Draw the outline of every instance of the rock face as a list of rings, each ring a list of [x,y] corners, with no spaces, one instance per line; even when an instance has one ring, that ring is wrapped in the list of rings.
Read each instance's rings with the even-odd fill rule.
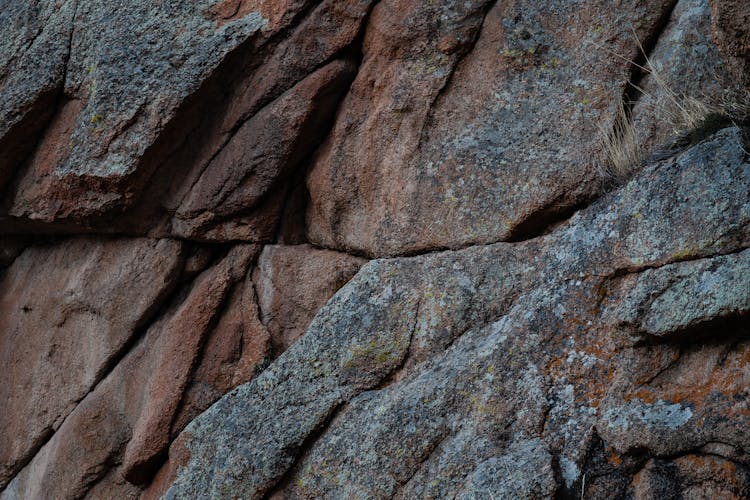
[[[56,245],[28,247],[13,262],[0,285],[3,316],[0,320],[1,356],[7,379],[0,390],[5,410],[0,414],[2,461],[1,477],[4,483],[30,458],[30,454],[54,432],[77,404],[103,377],[119,359],[140,328],[149,321],[168,293],[174,288],[181,263],[181,244],[175,241],[138,239],[116,240],[73,239]]]
[[[0,361],[0,498],[749,498],[750,494],[750,93],[750,6],[735,0],[558,1],[218,0],[160,2],[0,1]],[[646,160],[628,165],[628,177],[606,178],[604,136],[623,151],[637,146]]]
[[[366,260],[334,251],[317,249],[309,245],[288,246],[284,245],[270,245],[265,247],[259,259],[253,279],[257,290],[262,322],[267,328],[276,351],[283,352],[304,333],[317,312],[338,289],[351,279]]]

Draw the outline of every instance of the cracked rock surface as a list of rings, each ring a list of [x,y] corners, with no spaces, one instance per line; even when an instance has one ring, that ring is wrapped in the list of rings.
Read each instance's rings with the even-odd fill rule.
[[[243,0],[158,1],[0,0],[0,396],[0,499],[53,498],[467,498],[750,498],[750,66],[750,7],[738,0],[563,1]],[[602,135],[619,133],[631,123],[644,157],[618,179],[605,176]],[[723,104],[687,127],[669,114],[674,98]]]

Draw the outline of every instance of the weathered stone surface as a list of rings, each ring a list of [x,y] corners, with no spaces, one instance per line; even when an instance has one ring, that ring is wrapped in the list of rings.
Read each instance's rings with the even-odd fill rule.
[[[315,72],[244,123],[208,166],[179,207],[172,222],[172,232],[180,236],[221,240],[267,241],[272,239],[284,199],[273,194],[274,189],[285,193],[283,182],[293,170],[314,148],[321,139],[338,101],[353,76],[354,65],[346,61],[336,61]],[[260,205],[260,210],[250,211]]]
[[[203,342],[231,286],[243,277],[255,250],[251,247],[237,247],[215,266],[201,274],[190,288],[145,334],[143,338],[111,372],[80,402],[26,467],[17,475],[0,496],[4,498],[37,498],[51,491],[61,498],[80,497],[113,469],[117,475],[112,481],[122,485],[123,477],[136,484],[149,480],[169,443],[171,426]]]
[[[633,497],[639,499],[679,497],[689,499],[716,498],[743,498],[750,494],[750,473],[746,466],[711,455],[689,454],[670,460],[650,460],[633,480]]]
[[[633,121],[645,152],[649,153],[659,147],[663,147],[693,131],[697,125],[715,129],[717,124],[711,124],[712,109],[722,106],[731,88],[737,86],[711,35],[711,21],[709,0],[680,0],[676,4],[669,21],[648,58],[650,63],[645,62],[646,74],[643,80],[636,83],[639,89],[632,89],[631,94],[638,98],[633,113]],[[726,120],[723,126],[731,124]]]
[[[67,56],[44,55],[62,66],[64,96],[50,129],[59,132],[42,143],[16,191],[11,212],[15,216],[46,220],[69,216],[74,213],[91,214],[125,203],[134,193],[123,184],[137,171],[142,158],[159,133],[174,115],[178,107],[211,73],[226,54],[253,35],[272,28],[272,21],[258,11],[217,27],[207,12],[212,1],[139,4],[135,2],[126,2],[113,6],[106,2],[68,2],[74,10],[73,33],[65,39]],[[43,162],[48,147],[61,148],[53,163]],[[87,190],[93,190],[97,196],[87,195]],[[70,124],[63,127],[55,127],[61,122]]]
[[[464,489],[459,493],[458,498],[471,499],[513,498],[552,498],[556,489],[552,464],[552,458],[546,450],[544,444],[541,440],[537,439],[512,444],[507,455],[492,458],[482,462],[468,478]]]
[[[160,205],[149,199],[142,208],[133,205],[146,194],[159,194],[167,210],[174,210],[171,192],[176,193],[178,204],[212,160],[239,132],[238,142],[247,141],[248,132],[241,131],[249,118],[353,42],[370,7],[370,0],[327,1],[315,7],[313,2],[300,0],[277,5],[267,2],[232,3],[204,0],[200,2],[172,2],[168,5],[126,2],[113,8],[105,2],[68,2],[63,6],[40,7],[38,24],[48,26],[43,33],[63,46],[43,55],[52,64],[50,82],[43,89],[31,63],[13,66],[20,78],[36,82],[28,89],[13,80],[11,91],[2,93],[11,114],[19,102],[14,92],[26,91],[31,102],[42,99],[44,90],[50,86],[53,99],[47,99],[43,117],[27,117],[43,124],[55,112],[27,167],[20,173],[6,204],[15,222],[42,221],[63,227],[94,226],[107,231],[113,215],[129,209],[159,213]],[[308,102],[299,104],[298,127],[285,127],[296,120],[291,114],[273,129],[272,123],[265,123],[270,133],[287,134],[286,144],[267,168],[276,169],[279,176],[294,166],[295,155],[305,156],[323,131],[325,118],[333,112],[338,95],[347,82],[338,79],[336,84],[307,94]],[[261,117],[296,112],[283,102]],[[18,171],[28,149],[14,156],[7,161]],[[148,232],[136,219],[117,222]],[[234,176],[242,179],[249,169],[240,167]],[[11,38],[7,52],[20,43]],[[201,145],[189,143],[199,133]],[[14,136],[0,132],[0,136],[10,141]],[[306,36],[319,43],[300,42]],[[222,203],[221,197],[203,203]],[[260,182],[255,189],[262,190],[267,183]],[[25,127],[38,135],[40,128]],[[303,57],[297,57],[304,48],[309,49]],[[298,145],[284,155],[281,151]],[[289,39],[279,35],[289,32]]]
[[[611,123],[616,101],[629,77],[627,64],[610,53],[636,54],[637,46],[629,27],[633,25],[641,38],[650,37],[671,2],[645,2],[613,9],[608,2],[593,1],[579,2],[573,10],[568,2],[441,2],[406,4],[393,0],[380,2],[374,11],[364,43],[364,61],[332,134],[321,150],[308,181],[312,201],[308,212],[310,241],[327,247],[354,250],[375,256],[512,239],[537,230],[539,224],[592,197],[599,188],[592,159],[599,146],[596,140],[597,123]]]
[[[352,278],[366,261],[360,258],[328,250],[317,249],[309,245],[288,246],[280,245],[271,245],[264,248],[254,274],[263,324],[268,329],[274,349],[279,353],[283,352],[304,333],[315,315],[336,291]]]
[[[0,268],[6,267],[12,263],[28,244],[28,243],[24,238],[18,237],[10,237],[4,236],[0,242]]]
[[[682,335],[706,328],[707,324],[733,320],[750,314],[750,252],[745,251],[738,254],[685,264],[675,264],[639,273],[623,280],[621,287],[624,295],[613,314],[622,326],[633,328],[634,332],[646,338],[658,338],[668,335]]]
[[[747,72],[750,67],[750,6],[741,0],[711,0],[711,25],[715,40],[735,71],[734,75],[741,82],[750,88],[750,77]]]
[[[200,495],[257,497],[270,490],[286,474],[280,492],[294,496],[443,497],[471,491],[483,468],[520,452],[523,440],[542,440],[546,445],[524,458],[532,463],[550,463],[549,455],[557,457],[561,477],[554,488],[579,492],[596,439],[605,440],[615,463],[627,463],[631,472],[614,469],[602,478],[589,478],[586,483],[595,490],[620,473],[631,477],[644,464],[616,458],[638,451],[643,456],[679,455],[716,442],[747,450],[747,398],[737,397],[747,385],[744,363],[748,343],[740,326],[731,324],[715,346],[690,346],[681,357],[675,344],[640,345],[609,311],[624,310],[658,326],[677,329],[714,311],[733,310],[747,316],[742,284],[733,292],[723,292],[721,284],[744,275],[750,242],[750,171],[737,129],[727,129],[670,161],[652,165],[622,189],[574,216],[566,225],[544,238],[521,244],[499,244],[425,256],[371,262],[319,312],[306,334],[256,379],[232,392],[191,423],[173,446],[190,452],[167,498]],[[668,307],[641,308],[641,302],[618,295],[623,273],[641,274],[654,267],[678,277],[672,285],[687,313],[683,318]],[[553,489],[547,479],[520,477],[543,496]],[[708,287],[702,301],[677,293],[691,284]],[[663,292],[658,280],[648,281],[646,273],[642,285],[653,284],[650,294]],[[431,355],[409,364],[414,347]],[[309,447],[301,448],[311,434],[323,431]],[[513,486],[508,482],[494,485],[500,491]],[[694,369],[699,360],[707,364],[703,370]],[[728,452],[725,460],[739,460]],[[513,470],[523,477],[523,466]]]
[[[0,362],[5,368],[0,390],[0,498],[20,498],[740,498],[750,497],[750,374],[750,89],[746,1],[733,0],[564,1],[236,0],[0,2]],[[645,161],[632,161],[621,177],[605,178],[602,134],[628,121],[633,124]],[[637,66],[649,59],[661,81]],[[684,102],[691,117],[673,115]]]
[[[0,363],[4,368],[4,381],[0,386],[0,398],[3,402],[3,410],[0,414],[0,485],[4,485],[60,425],[75,406],[111,368],[131,340],[151,317],[177,281],[182,260],[180,243],[168,240],[120,239],[104,241],[88,238],[75,238],[53,245],[28,247],[11,265],[0,284]]]
[[[234,387],[251,379],[256,370],[271,358],[271,346],[270,335],[262,323],[252,280],[247,277],[244,282],[235,286],[220,318],[203,347],[200,363],[194,371],[188,388],[183,398],[180,411],[172,425],[172,434],[176,435],[191,420]]]
[[[0,3],[0,193],[4,190],[6,183],[20,167],[20,163],[32,150],[41,132],[54,112],[55,104],[65,78],[67,61],[70,56],[73,21],[77,5],[76,0],[59,1],[19,2],[5,0]]]

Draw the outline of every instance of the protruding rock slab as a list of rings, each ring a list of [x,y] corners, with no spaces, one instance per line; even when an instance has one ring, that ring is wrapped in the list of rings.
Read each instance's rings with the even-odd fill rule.
[[[244,277],[256,251],[254,247],[240,246],[232,249],[226,257],[200,275],[188,290],[184,290],[162,317],[151,326],[140,341],[129,351],[125,357],[75,408],[31,461],[13,480],[2,494],[2,498],[38,498],[51,491],[61,498],[81,497],[101,480],[124,486],[124,480],[137,484],[148,482],[156,471],[170,442],[171,427],[205,338],[217,319],[228,292],[234,284]],[[108,473],[118,476],[107,478]]]
[[[0,192],[4,191],[7,181],[21,169],[21,163],[33,149],[38,140],[38,135],[43,131],[54,112],[57,101],[62,92],[67,66],[71,51],[71,39],[78,0],[60,1],[42,0],[34,2],[22,2],[4,1],[0,7]]]
[[[685,135],[711,134],[718,126],[710,121],[718,121],[721,127],[731,125],[727,119],[723,125],[712,110],[724,105],[732,90],[737,91],[737,79],[732,77],[731,70],[711,35],[711,9],[709,0],[679,0],[676,5],[668,22],[649,56],[649,65],[642,81],[637,83],[638,89],[630,88],[630,94],[637,98],[633,111],[633,121],[645,154],[651,153],[657,148],[669,147],[676,139],[684,139]]]
[[[578,2],[573,9],[568,1],[458,2],[444,0],[409,4],[395,0],[381,1],[373,11],[364,42],[364,60],[333,131],[318,156],[307,181],[312,200],[308,213],[310,241],[326,247],[380,256],[521,238],[538,233],[544,225],[594,196],[599,188],[594,161],[598,151],[597,124],[609,126],[631,71],[627,63],[611,54],[636,57],[638,48],[631,25],[641,39],[649,38],[659,29],[673,2],[668,0],[613,6],[597,0]]]
[[[112,6],[105,1],[68,1],[61,5],[41,1],[38,7],[13,7],[3,28],[8,40],[0,49],[0,116],[8,116],[0,131],[0,190],[12,176],[0,212],[0,226],[19,230],[72,231],[84,228],[101,232],[121,231],[163,237],[173,235],[215,240],[270,241],[274,218],[284,201],[288,174],[313,150],[327,130],[340,98],[353,77],[354,44],[373,0],[298,0],[273,4],[265,1],[225,2],[210,0],[139,4],[127,2]],[[15,17],[28,18],[27,30],[40,30],[27,52],[21,46],[33,35],[17,27]],[[227,184],[221,191],[210,179],[219,179]],[[179,211],[172,233],[171,215]],[[239,151],[251,146],[256,150],[245,155]],[[20,60],[11,53],[20,50]]]
[[[54,134],[44,143],[16,188],[11,213],[17,217],[49,221],[57,219],[100,214],[116,207],[121,208],[131,203],[138,188],[134,178],[148,176],[155,165],[144,165],[148,150],[188,96],[194,93],[231,51],[250,38],[274,27],[260,9],[220,26],[210,15],[211,0],[140,4],[126,1],[117,5],[98,0],[73,2],[74,16],[71,36],[65,37],[66,51],[62,54],[43,54],[38,60],[62,66],[61,104],[51,125]],[[44,162],[46,145],[58,149],[53,162]],[[77,102],[75,112],[65,105],[66,101]],[[67,9],[55,12],[54,19],[66,15]],[[20,72],[29,75],[31,64]]]
[[[312,74],[244,123],[206,168],[176,212],[172,222],[171,232],[185,237],[218,240],[268,241],[272,239],[284,201],[289,175],[315,148],[326,132],[340,98],[354,76],[355,66],[349,61],[335,61]]]

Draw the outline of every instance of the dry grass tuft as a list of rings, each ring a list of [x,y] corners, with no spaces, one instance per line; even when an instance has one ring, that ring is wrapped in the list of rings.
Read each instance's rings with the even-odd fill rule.
[[[700,138],[701,134],[722,125],[750,123],[750,93],[746,90],[725,90],[719,98],[712,100],[707,97],[699,98],[677,91],[671,87],[661,68],[649,59],[641,43],[636,36],[636,41],[645,61],[644,65],[640,65],[630,59],[614,54],[649,75],[656,91],[651,93],[631,83],[632,87],[642,95],[649,97],[656,119],[669,126],[676,140]],[[642,165],[646,157],[643,144],[645,139],[634,124],[624,102],[620,102],[616,111],[612,130],[599,125],[599,138],[602,156],[599,162],[599,168],[601,175],[610,180],[623,180],[627,178]]]
[[[621,100],[616,111],[614,126],[610,129],[598,124],[602,157],[598,163],[601,176],[608,179],[626,179],[636,167],[640,166],[644,159],[644,154],[639,135],[626,109],[625,104]]]

